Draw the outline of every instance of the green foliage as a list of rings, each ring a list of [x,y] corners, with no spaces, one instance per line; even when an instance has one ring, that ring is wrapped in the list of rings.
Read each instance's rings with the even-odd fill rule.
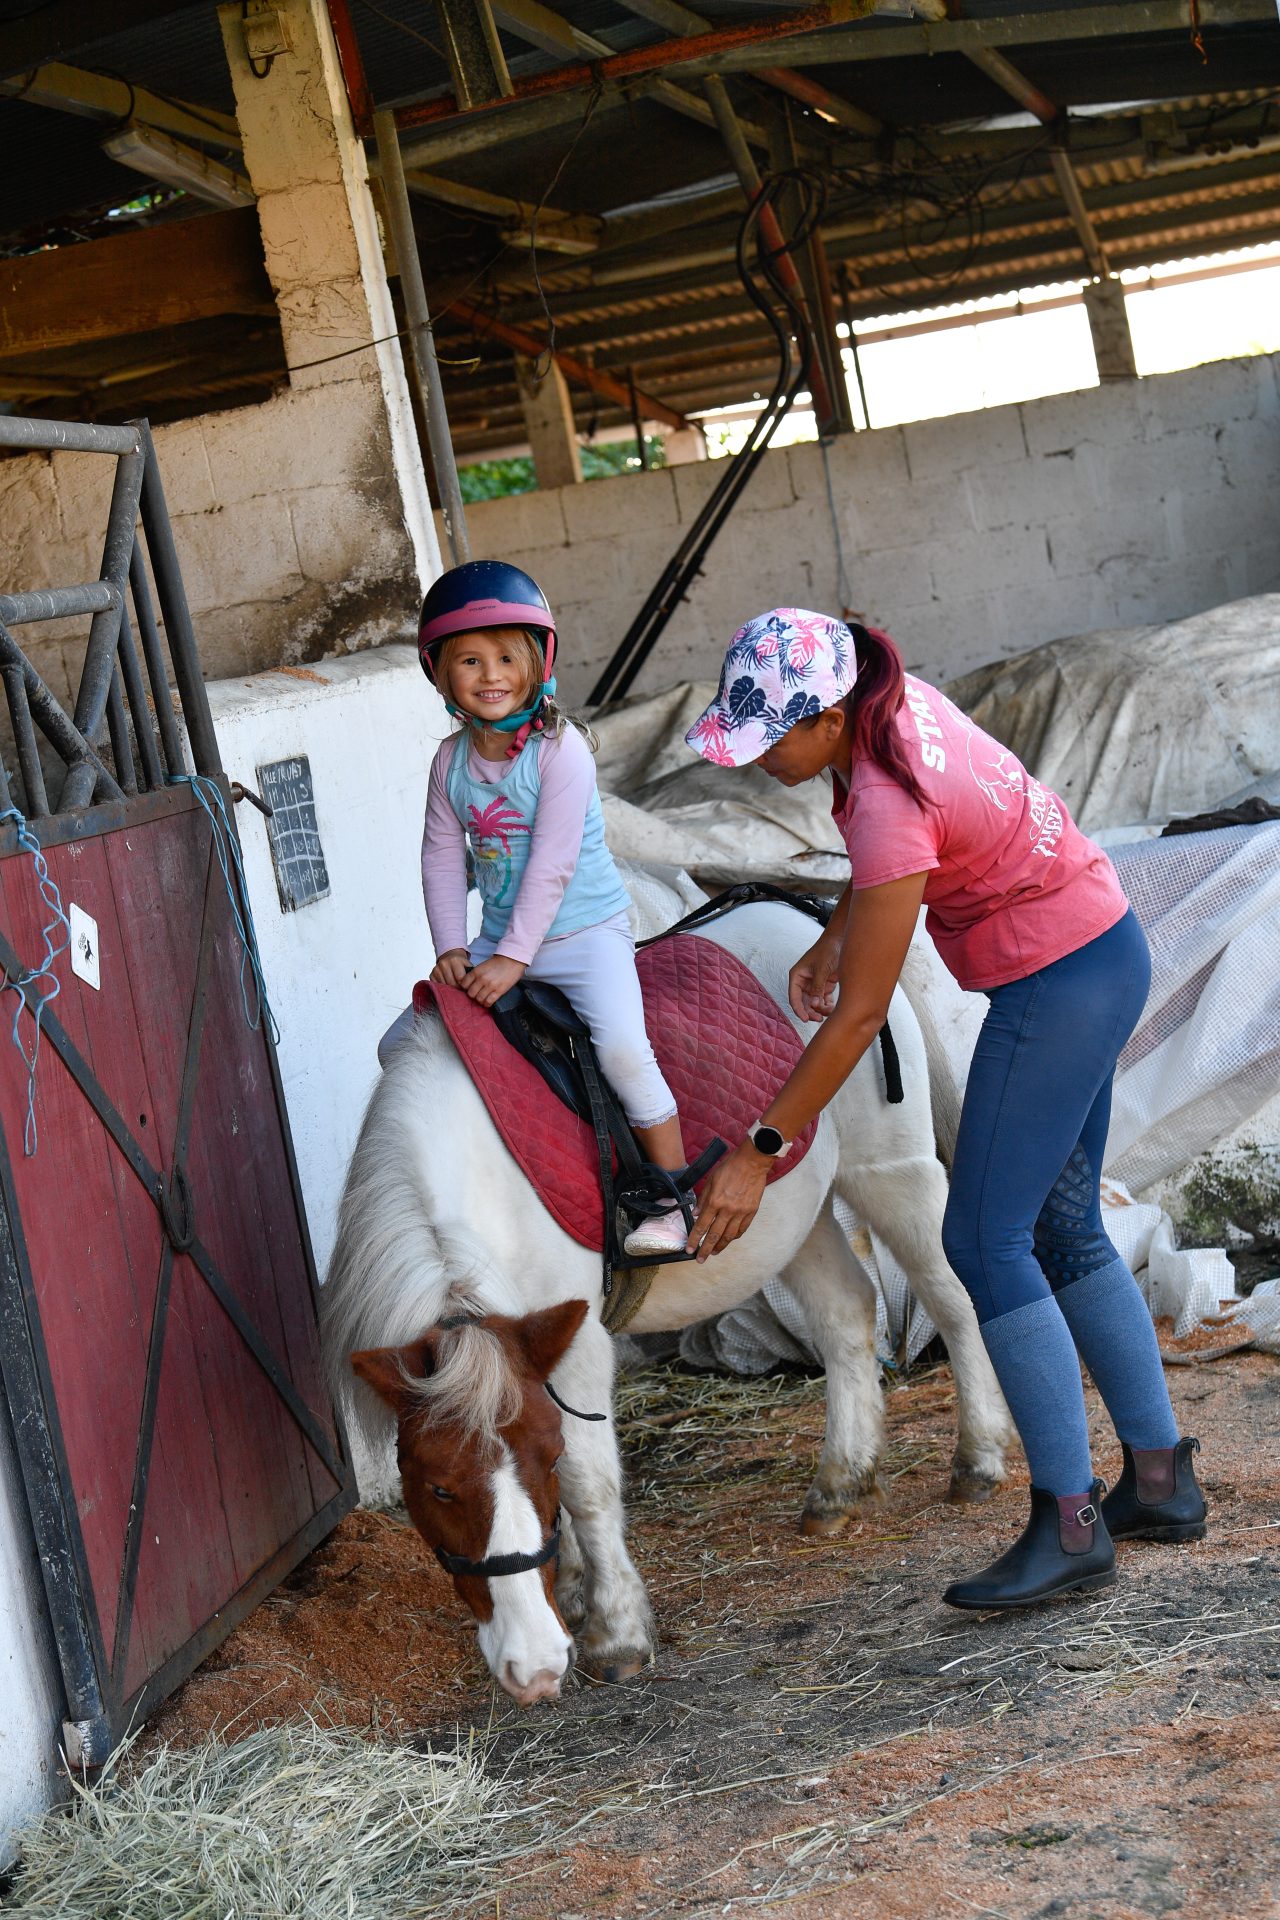
[[[532,458],[527,456],[469,464],[458,469],[462,499],[465,504],[533,491],[537,486]],[[586,481],[611,477],[639,470],[639,460],[634,439],[625,439],[581,447],[582,474]],[[647,437],[648,460],[651,468],[665,465],[665,447],[661,436]]]

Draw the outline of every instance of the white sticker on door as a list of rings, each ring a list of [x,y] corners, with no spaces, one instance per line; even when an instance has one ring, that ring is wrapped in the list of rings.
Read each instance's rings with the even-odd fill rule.
[[[74,973],[96,990],[100,990],[100,964],[97,922],[73,902],[69,907],[71,965]]]

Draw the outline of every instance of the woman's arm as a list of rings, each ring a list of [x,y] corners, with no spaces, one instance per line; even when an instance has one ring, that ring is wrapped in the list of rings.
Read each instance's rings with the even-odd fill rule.
[[[923,872],[850,894],[839,969],[839,997],[834,1010],[808,1044],[804,1054],[762,1118],[789,1140],[794,1140],[836,1094],[881,1029],[914,932],[927,875]],[[758,1209],[772,1161],[746,1142],[714,1168],[705,1185],[689,1245],[701,1261],[722,1250],[745,1232]]]

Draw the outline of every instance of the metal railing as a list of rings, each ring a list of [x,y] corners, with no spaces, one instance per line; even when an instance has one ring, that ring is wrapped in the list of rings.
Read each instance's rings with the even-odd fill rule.
[[[29,820],[69,814],[96,802],[124,802],[141,793],[159,790],[189,771],[212,775],[222,768],[150,429],[145,420],[110,426],[0,416],[0,449],[94,453],[115,457],[116,467],[99,580],[95,582],[0,595],[0,668],[13,732],[16,770],[0,763],[0,811],[18,804]],[[23,625],[86,616],[91,620],[73,712],[69,714],[10,630]],[[185,725],[193,767],[184,758],[179,716]],[[168,679],[170,664],[181,709],[176,713]],[[41,756],[39,734],[52,750],[52,766]],[[61,774],[52,798],[48,779],[55,766]],[[148,562],[159,614],[152,598]]]

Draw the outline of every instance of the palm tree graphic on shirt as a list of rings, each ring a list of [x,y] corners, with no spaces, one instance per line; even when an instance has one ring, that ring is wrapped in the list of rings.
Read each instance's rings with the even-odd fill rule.
[[[529,835],[531,828],[519,813],[499,796],[481,810],[473,804],[469,805],[468,833],[471,839],[479,877],[480,862],[497,871],[498,885],[491,897],[495,905],[503,903],[510,885],[513,872],[511,838],[517,834]]]

